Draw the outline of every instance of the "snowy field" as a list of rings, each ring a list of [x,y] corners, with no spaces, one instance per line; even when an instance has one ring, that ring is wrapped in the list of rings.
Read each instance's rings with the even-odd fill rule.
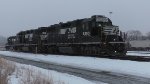
[[[1,55],[10,56],[26,59],[37,61],[49,63],[55,63],[61,65],[73,66],[74,67],[88,69],[96,71],[103,71],[114,72],[118,73],[134,75],[143,77],[147,77],[150,78],[150,62],[140,62],[124,60],[107,59],[105,58],[88,57],[71,56],[57,55],[47,55],[37,54],[25,53],[21,53],[5,51],[0,51],[0,53]]]
[[[24,84],[25,81],[26,83],[26,84],[30,81],[27,80],[31,80],[37,77],[34,77],[34,75],[39,74],[39,75],[36,76],[39,76],[40,75],[41,79],[43,77],[48,80],[52,80],[54,84],[96,84],[82,78],[67,74],[63,73],[55,72],[57,71],[48,70],[40,68],[33,66],[27,65],[16,63],[15,64],[17,68],[13,74],[9,77],[9,84]],[[29,77],[30,77],[30,79],[26,78]],[[105,83],[100,83],[103,84]],[[29,84],[31,84],[30,82]],[[30,75],[32,76],[29,76]]]

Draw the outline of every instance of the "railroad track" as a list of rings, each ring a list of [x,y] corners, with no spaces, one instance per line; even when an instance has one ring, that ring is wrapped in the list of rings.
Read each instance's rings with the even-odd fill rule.
[[[149,78],[145,78],[131,75],[127,75],[118,73],[114,73],[103,71],[99,71],[88,69],[81,68],[77,67],[68,66],[59,64],[50,63],[46,63],[35,61],[29,60],[18,58],[12,57],[0,56],[1,57],[2,57],[8,60],[14,61],[19,63],[32,65],[46,69],[54,70],[59,72],[66,73],[77,76],[84,78],[91,81],[96,82],[96,84],[101,84],[99,83],[104,82],[110,84],[150,84],[150,80]]]
[[[79,56],[92,57],[104,58],[113,59],[126,60],[134,61],[145,62],[150,62],[150,56],[135,56],[131,55],[117,56],[109,56],[105,55],[107,56],[93,55],[79,55],[65,54],[50,54],[53,55],[58,55],[71,56]]]
[[[104,58],[113,59],[126,60],[134,61],[145,62],[150,62],[150,56],[135,56],[131,55],[117,56],[113,56],[101,55],[103,56],[97,55],[79,55],[75,54],[77,55],[69,54],[52,54],[54,55],[58,55],[71,56],[80,56],[89,57],[93,57]]]
[[[88,55],[83,55],[82,56],[89,57],[93,57],[104,58],[113,59],[126,60],[136,61],[143,62],[150,62],[150,56],[135,56],[131,55],[117,56],[105,56],[93,55],[95,56],[90,55],[86,56]],[[63,55],[66,56],[64,55],[69,56],[80,56],[82,55],[70,55],[71,54],[67,55],[65,54],[61,54],[59,55]]]
[[[135,61],[146,62],[150,62],[150,56],[134,56],[126,55],[124,56],[98,56],[101,58],[105,58],[114,59],[127,60]]]
[[[66,54],[58,53],[60,54],[55,54],[53,55],[58,55],[71,56],[79,56],[92,57],[104,58],[113,59],[126,60],[136,61],[143,62],[150,62],[150,56],[135,56],[131,55],[117,56],[106,56],[108,55],[105,56],[101,55],[103,56],[97,55],[80,55],[74,54],[76,55],[70,54]],[[142,53],[145,54],[150,54],[150,52],[146,52],[148,53]],[[52,54],[51,53],[51,55],[52,55]]]
[[[65,54],[59,53],[61,54],[55,54],[53,55],[58,55],[71,56],[79,56],[92,57],[104,58],[113,59],[126,60],[136,61],[143,62],[150,62],[150,56],[135,56],[131,55],[117,56],[105,55],[99,56],[101,55],[80,55],[74,54],[76,55],[70,54]]]

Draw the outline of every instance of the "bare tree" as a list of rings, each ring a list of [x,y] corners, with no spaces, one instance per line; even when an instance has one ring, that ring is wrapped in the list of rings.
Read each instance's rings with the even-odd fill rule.
[[[127,39],[128,41],[135,40],[142,40],[143,35],[142,35],[141,31],[137,30],[129,30],[131,31],[127,31]]]
[[[147,40],[148,38],[150,41],[150,32],[146,33]]]

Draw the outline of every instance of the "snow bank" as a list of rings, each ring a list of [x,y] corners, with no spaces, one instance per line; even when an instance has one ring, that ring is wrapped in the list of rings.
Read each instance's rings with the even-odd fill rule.
[[[139,76],[146,77],[150,78],[150,62],[140,62],[124,60],[107,59],[103,58],[89,57],[70,56],[58,55],[47,55],[37,54],[21,53],[5,51],[0,51],[0,53],[1,55],[17,57],[27,59],[49,63],[56,63],[62,65],[66,65],[80,68],[89,69],[97,71],[106,71],[120,73],[134,75]]]

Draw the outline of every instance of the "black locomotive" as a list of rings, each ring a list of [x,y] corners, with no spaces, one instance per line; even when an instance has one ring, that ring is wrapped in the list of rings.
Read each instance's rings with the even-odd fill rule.
[[[60,54],[80,55],[93,55],[97,56],[104,55],[124,55],[126,54],[126,50],[124,38],[123,32],[122,34],[118,26],[114,26],[109,18],[106,17],[101,15],[95,15],[90,18],[80,19],[79,19],[72,21],[71,21],[64,23],[60,22],[59,24],[55,24],[47,27],[41,27],[37,29],[30,30],[24,31],[19,32],[16,36],[12,36],[8,38],[8,42],[6,45],[6,49],[9,50],[25,52],[43,53]]]

